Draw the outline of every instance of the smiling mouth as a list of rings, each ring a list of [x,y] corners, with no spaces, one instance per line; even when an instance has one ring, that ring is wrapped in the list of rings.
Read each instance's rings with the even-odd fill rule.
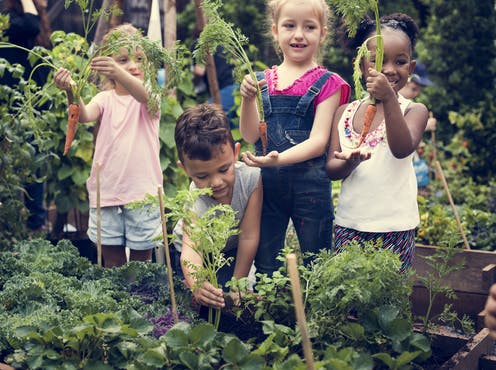
[[[290,46],[294,48],[304,48],[307,46],[304,44],[291,44]]]

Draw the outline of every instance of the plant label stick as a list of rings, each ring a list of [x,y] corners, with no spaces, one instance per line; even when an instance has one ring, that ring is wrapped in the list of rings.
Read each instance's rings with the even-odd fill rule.
[[[306,320],[301,295],[301,290],[299,276],[297,266],[296,255],[293,253],[287,255],[286,259],[288,271],[291,283],[293,299],[295,307],[295,311],[301,334],[304,354],[308,370],[314,370],[314,361],[313,354],[306,324]]]
[[[453,212],[455,217],[456,222],[464,243],[466,251],[471,249],[462,227],[460,219],[453,200],[443,171],[439,161],[435,162],[437,172],[442,182],[444,188],[447,194],[448,199]]]
[[[98,161],[96,164],[96,189],[97,223],[97,262],[99,267],[102,267],[102,256],[101,233],[101,215],[100,192],[100,164]]]
[[[173,278],[172,273],[172,269],[169,250],[168,245],[168,241],[166,225],[166,219],[164,210],[163,193],[162,187],[160,184],[158,187],[158,193],[160,209],[162,229],[164,248],[165,253],[166,257],[167,271],[168,278],[170,290],[170,296],[171,300],[172,312],[174,320],[174,324],[178,322],[178,316],[176,303],[175,296]]]

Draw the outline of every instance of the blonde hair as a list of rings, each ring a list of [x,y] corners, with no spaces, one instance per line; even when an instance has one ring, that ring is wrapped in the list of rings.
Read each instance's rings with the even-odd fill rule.
[[[299,1],[303,1],[307,4],[313,5],[315,11],[319,19],[321,27],[327,27],[330,18],[331,12],[326,0],[297,0]],[[284,5],[295,0],[269,0],[267,5],[268,15],[272,22],[272,23],[277,24],[280,15],[281,9]]]
[[[303,1],[307,4],[312,5],[317,16],[321,27],[323,30],[326,26],[329,30],[329,24],[331,15],[331,11],[328,4],[325,0],[269,0],[267,4],[267,9],[268,17],[271,22],[268,23],[277,25],[280,15],[282,7],[287,4],[294,1]],[[278,53],[280,52],[278,44],[273,39],[275,48]]]
[[[106,33],[102,39],[100,47],[100,51],[108,50],[108,47],[111,47],[113,42],[116,37],[120,40],[124,39],[128,36],[131,36],[141,32],[135,27],[129,23],[124,23],[113,28]],[[115,88],[115,82],[114,80],[103,77],[100,82],[99,86],[101,90],[107,90]]]

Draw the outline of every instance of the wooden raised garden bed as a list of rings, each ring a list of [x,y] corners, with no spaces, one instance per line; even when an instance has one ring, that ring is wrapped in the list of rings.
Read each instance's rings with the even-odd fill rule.
[[[453,310],[460,315],[468,315],[476,324],[477,331],[483,328],[483,311],[488,294],[490,286],[496,282],[496,253],[492,252],[475,250],[460,250],[460,252],[453,257],[451,263],[457,263],[464,260],[464,267],[443,278],[443,283],[450,287],[455,291],[457,298],[453,300],[441,295],[437,297],[434,303],[432,311],[432,316],[441,313],[445,304],[453,304]],[[414,315],[424,315],[429,301],[429,296],[427,290],[417,278],[414,284],[413,291],[411,299],[412,303],[412,310]],[[421,256],[428,256],[434,254],[438,247],[432,246],[416,245],[416,255],[413,266],[416,276],[426,276],[432,269]]]
[[[450,356],[442,365],[435,368],[441,370],[483,370],[496,369],[496,357],[492,356],[494,349],[494,341],[489,335],[489,330],[485,327],[474,336],[468,337],[462,335],[445,333],[435,335],[432,342],[432,349],[438,359],[443,359]]]

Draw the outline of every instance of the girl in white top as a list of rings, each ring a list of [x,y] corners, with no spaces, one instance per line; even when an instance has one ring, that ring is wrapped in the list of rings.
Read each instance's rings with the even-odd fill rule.
[[[105,267],[119,266],[127,262],[125,247],[130,248],[130,259],[143,261],[150,260],[155,243],[152,238],[160,234],[161,226],[159,207],[132,209],[125,206],[132,202],[143,200],[147,194],[156,194],[157,186],[164,184],[159,157],[159,112],[151,115],[148,109],[149,94],[144,85],[144,75],[141,65],[143,56],[138,49],[131,53],[125,46],[111,56],[98,56],[92,59],[91,68],[106,79],[110,88],[100,92],[86,105],[80,100],[80,122],[100,121],[90,177],[87,181],[87,189],[89,194],[90,212],[88,235],[92,241],[96,243],[96,164],[100,164],[100,186],[102,214],[101,231],[102,253]],[[61,68],[55,74],[54,79],[57,87],[66,91],[70,102],[74,99],[70,85],[71,77],[69,70]],[[129,24],[124,24],[111,30],[103,40],[103,45],[109,41],[112,34],[122,37],[136,33],[137,29]]]
[[[369,39],[367,46],[371,53],[370,60],[362,59],[361,66],[369,96],[362,100],[358,100],[339,108],[334,118],[326,170],[331,179],[343,179],[342,186],[335,217],[335,247],[338,251],[344,249],[347,243],[353,240],[360,242],[382,239],[383,247],[391,249],[398,253],[402,261],[402,270],[411,265],[415,244],[415,229],[419,222],[416,179],[412,163],[412,156],[422,137],[428,117],[428,111],[423,104],[411,102],[397,93],[406,83],[415,66],[412,54],[418,32],[418,28],[410,17],[404,14],[397,13],[381,18],[380,22],[384,43],[384,63],[381,72],[375,71],[373,63],[375,56],[375,38]],[[357,148],[367,105],[371,95],[376,99],[377,110],[370,129],[362,145]],[[375,33],[375,23],[370,20],[365,20],[360,23],[354,45],[359,45]]]

